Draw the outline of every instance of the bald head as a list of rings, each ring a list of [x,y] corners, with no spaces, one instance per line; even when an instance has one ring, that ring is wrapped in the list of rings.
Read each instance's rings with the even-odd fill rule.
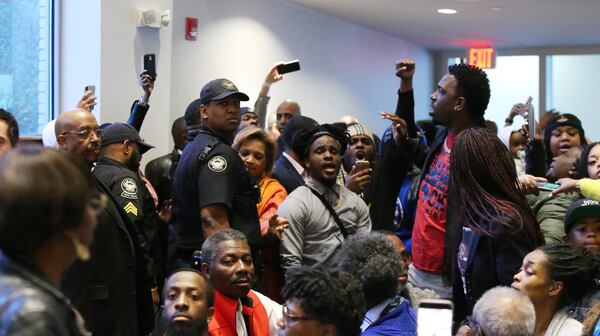
[[[98,125],[93,114],[88,111],[81,109],[76,109],[61,113],[57,119],[55,125],[55,132],[58,145],[60,151],[68,152],[81,157],[90,165],[94,163],[98,158],[100,151],[100,137]]]
[[[278,107],[276,111],[276,119],[277,127],[280,133],[280,134],[284,134],[283,133],[285,126],[290,119],[296,116],[301,115],[301,110],[299,105],[296,101],[286,100],[281,103]]]

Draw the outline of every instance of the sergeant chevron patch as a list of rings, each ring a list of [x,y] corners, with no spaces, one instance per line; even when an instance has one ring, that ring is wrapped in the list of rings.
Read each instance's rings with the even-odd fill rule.
[[[125,209],[126,213],[130,213],[137,217],[138,213],[138,210],[136,206],[131,202],[128,202],[124,207],[124,211]]]

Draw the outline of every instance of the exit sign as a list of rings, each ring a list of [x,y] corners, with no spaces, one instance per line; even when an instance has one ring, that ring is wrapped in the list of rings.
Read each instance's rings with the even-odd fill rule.
[[[471,65],[476,66],[482,69],[490,69],[495,68],[496,58],[496,53],[495,49],[491,48],[475,48],[473,49],[469,49],[467,53],[468,64]]]

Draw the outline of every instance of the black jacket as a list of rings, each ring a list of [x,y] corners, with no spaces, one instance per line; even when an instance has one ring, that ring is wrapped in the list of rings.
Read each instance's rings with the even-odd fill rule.
[[[146,177],[150,182],[154,188],[158,196],[158,201],[159,207],[166,200],[171,199],[172,177],[174,171],[173,167],[177,164],[181,156],[176,148],[171,153],[161,156],[150,161],[145,168],[145,173]]]
[[[363,193],[363,198],[365,202],[369,207],[373,230],[383,230],[394,231],[393,223],[395,213],[396,201],[403,182],[408,172],[412,167],[412,150],[396,145],[392,137],[391,127],[383,133],[380,152],[380,161],[373,171],[371,183],[366,188]],[[409,94],[398,92],[398,97],[396,110],[395,114],[403,118],[409,124],[414,126],[409,127],[409,134],[414,134],[413,138],[417,136],[416,127],[414,120],[414,98],[411,91]]]
[[[297,171],[290,161],[284,155],[280,155],[282,156],[275,162],[273,170],[271,175],[282,184],[288,194],[288,195],[294,190],[298,187],[304,185],[304,181],[301,175]]]
[[[65,273],[63,277],[62,289],[81,313],[86,322],[86,327],[96,335],[143,335],[151,331],[153,326],[153,309],[150,288],[150,280],[147,270],[147,257],[140,246],[139,233],[112,195],[107,187],[97,180],[97,191],[106,195],[109,199],[106,209],[98,216],[96,229],[91,250],[91,259],[87,262],[76,261]]]
[[[468,244],[469,256],[467,260],[464,278],[464,283],[460,272],[457,267],[454,276],[453,296],[455,309],[454,316],[455,322],[459,323],[471,314],[476,301],[488,290],[497,286],[510,286],[515,275],[521,267],[523,258],[530,252],[536,248],[536,244],[521,230],[511,234],[502,229],[498,223],[489,225],[480,220],[478,225],[494,232],[500,232],[495,237],[483,236],[473,232],[474,239]]]
[[[76,320],[74,309],[67,298],[57,289],[48,283],[34,267],[28,267],[8,257],[0,251],[0,335],[13,335],[32,336],[36,335],[63,336],[74,336],[85,335],[81,325]]]

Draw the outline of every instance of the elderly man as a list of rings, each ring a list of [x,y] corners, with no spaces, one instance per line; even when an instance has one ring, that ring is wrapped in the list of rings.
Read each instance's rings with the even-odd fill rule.
[[[254,265],[248,243],[244,235],[240,232],[232,229],[228,229],[213,234],[206,239],[202,247],[202,270],[208,275],[215,289],[214,313],[209,325],[209,331],[211,335],[231,336],[260,335],[276,335],[277,322],[281,317],[281,306],[265,296],[251,289],[255,281]]]
[[[96,335],[138,335],[151,331],[153,326],[153,309],[146,255],[142,249],[137,230],[123,209],[112,195],[110,191],[100,180],[96,179],[98,193],[105,195],[109,200],[103,212],[99,214],[93,243],[91,247],[91,260],[84,262],[76,261],[63,277],[62,289],[78,309],[86,322],[86,327]],[[100,137],[102,133],[97,124],[95,117],[89,111],[78,109],[62,113],[56,120],[55,130],[59,151],[81,157],[91,168],[98,159],[100,152]]]
[[[498,286],[489,290],[475,303],[472,317],[469,321],[468,326],[463,326],[459,331],[458,335],[479,336],[487,335],[502,336],[528,336],[533,335],[535,324],[535,312],[533,304],[527,296],[511,288]]]
[[[367,311],[361,327],[364,336],[369,335],[402,335],[413,334],[417,333],[416,316],[408,300],[399,295],[398,290],[400,282],[400,277],[403,273],[403,264],[402,257],[391,240],[382,233],[373,232],[354,235],[344,242],[338,256],[338,266],[341,270],[354,275],[361,283]]]

